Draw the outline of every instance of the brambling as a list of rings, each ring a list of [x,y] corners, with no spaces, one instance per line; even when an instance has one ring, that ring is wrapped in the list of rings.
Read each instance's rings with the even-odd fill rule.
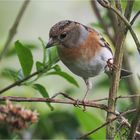
[[[50,29],[49,36],[49,41],[46,47],[47,48],[57,45],[58,53],[62,62],[75,74],[81,77],[82,77],[86,84],[87,88],[86,93],[84,96],[83,101],[84,101],[89,90],[90,89],[92,88],[92,84],[89,80],[90,77],[94,77],[104,72],[108,74],[112,73],[113,68],[115,67],[113,64],[113,54],[111,49],[109,45],[102,35],[95,30],[80,23],[73,21],[68,20],[64,20],[57,23]],[[121,76],[127,76],[131,74],[132,73],[126,70],[121,70]]]

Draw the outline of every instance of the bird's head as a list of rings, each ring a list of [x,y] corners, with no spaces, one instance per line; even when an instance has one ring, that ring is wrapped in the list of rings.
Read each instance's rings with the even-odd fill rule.
[[[80,24],[80,23],[68,20],[63,20],[65,21],[61,21],[57,23],[53,26],[52,27],[50,30],[49,35],[49,41],[46,47],[47,48],[57,45],[57,46],[64,47],[68,48],[77,46],[78,43],[82,43],[87,36],[88,34],[88,32],[85,26]]]

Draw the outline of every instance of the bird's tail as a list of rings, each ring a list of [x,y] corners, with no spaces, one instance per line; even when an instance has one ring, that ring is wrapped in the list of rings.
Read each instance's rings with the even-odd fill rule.
[[[132,72],[129,71],[124,69],[121,69],[120,79],[121,78],[130,77],[128,76],[132,75]]]
[[[124,78],[131,76],[133,73],[127,70],[123,69],[121,69],[120,77],[121,79]],[[112,77],[113,71],[105,71],[106,74],[110,77]]]

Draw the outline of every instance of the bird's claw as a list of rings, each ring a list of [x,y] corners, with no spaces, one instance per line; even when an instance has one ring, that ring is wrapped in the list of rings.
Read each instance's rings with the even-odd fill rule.
[[[80,100],[78,99],[76,99],[74,104],[72,104],[76,107],[77,107],[81,108],[79,102],[80,104]]]
[[[82,100],[83,107],[83,111],[86,111],[85,100]]]
[[[77,107],[81,108],[80,104],[83,105],[83,111],[86,111],[85,100],[80,101],[78,98],[77,100],[75,100],[74,106]]]
[[[117,69],[117,66],[112,63],[111,60],[114,58],[111,58],[107,60],[107,65],[109,69],[110,70]]]

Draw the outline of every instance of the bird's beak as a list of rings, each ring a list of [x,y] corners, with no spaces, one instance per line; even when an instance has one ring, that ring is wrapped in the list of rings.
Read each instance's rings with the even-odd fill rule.
[[[53,47],[56,43],[56,41],[55,41],[51,38],[50,38],[46,46],[46,48],[48,48]]]

